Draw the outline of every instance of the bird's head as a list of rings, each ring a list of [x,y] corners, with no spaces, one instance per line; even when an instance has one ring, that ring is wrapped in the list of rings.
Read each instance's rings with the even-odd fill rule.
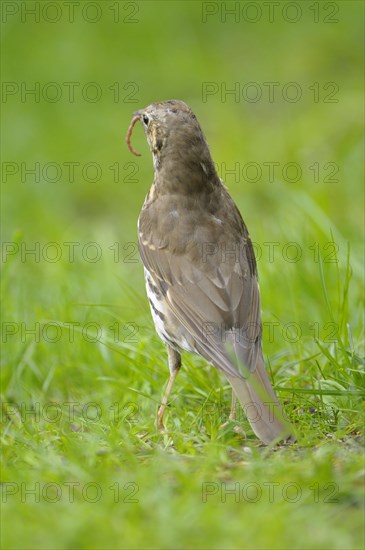
[[[149,146],[153,156],[155,169],[166,168],[171,163],[178,164],[183,163],[187,166],[199,165],[201,169],[211,173],[214,165],[203,132],[195,115],[187,104],[179,100],[170,100],[151,104],[143,109],[136,111],[129,127],[126,139],[129,150],[137,156],[141,156],[133,148],[130,141],[135,122],[140,121],[144,128]]]

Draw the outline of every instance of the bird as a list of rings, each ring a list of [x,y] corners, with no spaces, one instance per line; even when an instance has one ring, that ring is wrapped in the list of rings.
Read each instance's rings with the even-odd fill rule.
[[[135,112],[127,132],[126,143],[131,153],[140,156],[131,143],[132,130],[138,121],[142,124],[153,159],[154,173],[153,183],[145,199],[138,220],[138,248],[144,267],[146,290],[157,334],[166,345],[170,375],[157,415],[158,430],[164,431],[164,413],[177,375],[181,367],[181,352],[186,351],[201,356],[224,375],[232,387],[232,403],[230,419],[235,419],[236,400],[239,400],[255,435],[266,445],[296,441],[293,428],[276,396],[265,367],[262,348],[262,328],[257,267],[252,243],[247,228],[237,207],[216,170],[207,141],[197,118],[190,107],[182,100],[168,100],[153,103]]]

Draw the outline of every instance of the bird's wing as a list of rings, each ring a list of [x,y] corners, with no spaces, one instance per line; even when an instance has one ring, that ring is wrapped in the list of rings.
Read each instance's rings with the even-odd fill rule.
[[[154,231],[154,226],[170,222],[166,216],[149,215],[148,207],[142,211],[139,222],[139,247],[142,260],[154,283],[166,300],[172,312],[181,324],[193,337],[196,351],[225,374],[241,404],[256,435],[266,444],[292,435],[292,429],[278,401],[267,375],[261,349],[261,330],[259,289],[252,245],[245,226],[237,210],[231,203],[230,213],[236,214],[227,223],[227,233],[222,225],[221,233],[206,229],[207,223],[198,223],[188,239],[184,238],[184,227],[172,224],[163,231]],[[201,245],[208,244],[208,253],[204,256]],[[182,220],[190,227],[193,221],[181,216]],[[182,239],[174,238],[177,226]],[[239,254],[234,246],[240,239]],[[229,209],[229,202],[224,207]]]
[[[226,374],[232,376],[245,376],[245,372],[255,370],[258,356],[261,352],[261,332],[259,288],[256,273],[249,265],[253,252],[249,241],[245,240],[240,248],[239,257],[227,255],[222,263],[219,249],[217,259],[210,255],[204,259],[199,251],[199,244],[190,243],[190,249],[183,254],[178,254],[169,249],[168,238],[159,247],[149,231],[143,231],[142,223],[139,245],[141,257],[155,284],[163,294],[173,313],[182,325],[194,338],[197,352],[203,356]]]

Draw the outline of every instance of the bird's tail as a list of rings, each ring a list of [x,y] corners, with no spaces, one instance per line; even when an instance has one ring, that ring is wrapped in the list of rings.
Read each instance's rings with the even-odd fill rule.
[[[256,367],[254,371],[249,373],[247,378],[237,377],[225,374],[242,406],[245,413],[255,434],[263,443],[267,445],[275,441],[289,440],[294,441],[296,440],[292,426],[286,417],[272,387],[267,374],[262,356],[259,355]]]

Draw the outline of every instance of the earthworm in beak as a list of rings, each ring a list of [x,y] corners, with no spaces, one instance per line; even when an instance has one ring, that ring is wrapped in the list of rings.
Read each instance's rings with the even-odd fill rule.
[[[131,137],[133,129],[134,126],[137,121],[140,120],[140,115],[135,115],[132,119],[127,132],[126,138],[126,142],[130,152],[136,156],[141,156],[141,154],[136,151],[135,151],[130,142]]]

